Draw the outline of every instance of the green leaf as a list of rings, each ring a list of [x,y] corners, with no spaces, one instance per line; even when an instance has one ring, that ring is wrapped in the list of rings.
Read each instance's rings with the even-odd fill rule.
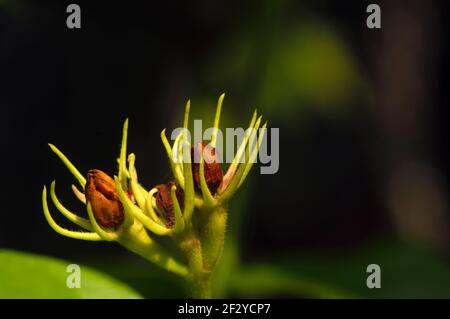
[[[180,277],[164,270],[132,253],[115,257],[113,265],[105,259],[94,258],[84,259],[84,263],[104,272],[136,289],[140,294],[146,298],[186,298],[185,283]],[[124,271],[125,267],[127,271]]]
[[[383,241],[377,243],[369,244],[350,251],[336,251],[325,255],[292,253],[288,255],[280,255],[265,261],[265,263],[254,263],[241,266],[230,279],[228,290],[230,294],[242,297],[266,297],[277,296],[329,298],[450,298],[450,263],[433,249],[416,243],[395,241]],[[366,280],[369,275],[366,271],[368,264],[378,264],[381,268],[381,289],[369,289],[366,284]]]
[[[131,288],[120,282],[106,275],[92,269],[86,266],[80,265],[80,270],[81,281],[80,288],[68,288],[66,283],[67,277],[72,274],[67,271],[67,267],[71,262],[44,256],[2,249],[0,252],[0,298],[93,298],[140,298],[141,296]]]
[[[231,278],[230,286],[232,295],[237,294],[241,297],[249,296],[256,297],[274,297],[278,296],[285,297],[343,298],[349,298],[354,297],[351,293],[334,287],[333,285],[307,276],[303,276],[298,273],[294,273],[287,271],[281,267],[275,265],[265,264],[255,264],[242,267],[238,273]]]

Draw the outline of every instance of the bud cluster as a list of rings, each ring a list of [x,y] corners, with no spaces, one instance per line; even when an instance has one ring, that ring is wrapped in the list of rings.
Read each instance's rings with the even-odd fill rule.
[[[261,117],[257,118],[256,110],[242,142],[232,162],[224,174],[215,146],[217,137],[213,134],[210,143],[200,142],[191,145],[182,131],[171,146],[166,137],[164,129],[161,133],[161,139],[167,154],[173,175],[173,180],[147,189],[139,183],[134,154],[127,154],[128,119],[125,121],[118,165],[118,173],[113,178],[97,168],[88,171],[85,178],[61,151],[49,143],[50,148],[62,161],[77,180],[82,190],[72,185],[75,196],[86,206],[88,218],[73,213],[61,204],[55,193],[55,181],[51,183],[50,196],[56,208],[69,220],[84,230],[72,231],[59,226],[51,216],[47,201],[47,190],[44,185],[42,196],[42,203],[45,216],[49,224],[56,232],[71,238],[95,241],[114,241],[165,269],[188,279],[200,291],[194,295],[207,296],[205,281],[209,281],[209,275],[220,256],[223,246],[227,213],[227,203],[244,181],[249,173],[266,128],[266,123],[261,127],[260,134],[256,136],[261,124]],[[174,244],[184,255],[185,260],[179,260],[175,257],[154,239],[158,236],[169,236]],[[184,161],[182,155],[174,159],[172,150],[177,150],[179,146],[190,149],[190,158]],[[217,105],[214,129],[218,129],[221,109],[224,96],[222,94]],[[188,101],[185,112],[184,129],[188,129],[190,102]],[[256,140],[257,148],[251,149],[251,143]],[[192,219],[195,214],[198,218]]]

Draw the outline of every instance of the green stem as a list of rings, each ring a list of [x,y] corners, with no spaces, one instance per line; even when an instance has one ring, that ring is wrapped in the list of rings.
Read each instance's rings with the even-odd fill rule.
[[[198,299],[208,299],[212,298],[211,277],[211,272],[204,272],[197,274],[192,274],[192,276],[188,282],[190,293],[190,297]]]
[[[199,230],[198,235],[192,230],[186,230],[184,239],[182,241],[182,248],[185,252],[187,257],[190,274],[188,277],[188,283],[190,290],[190,295],[194,298],[212,298],[212,283],[211,281],[212,273],[221,255],[223,250],[227,217],[227,211],[225,206],[216,206],[215,207],[202,210],[199,215]]]
[[[192,298],[199,298],[203,299],[212,298],[211,287],[211,269],[205,267],[204,258],[205,257],[202,251],[202,244],[192,226],[191,222],[182,233],[177,236],[179,237],[174,240],[179,243],[180,250],[184,252],[188,262],[189,274],[187,277],[187,283],[189,294]]]
[[[125,230],[121,235],[118,240],[119,243],[131,251],[139,255],[153,263],[168,271],[176,274],[187,279],[189,276],[189,269],[185,266],[166,253],[164,249],[150,238],[145,229],[142,226],[135,225]]]
[[[227,211],[226,207],[221,205],[199,212],[201,213],[200,220],[201,218],[200,239],[202,244],[205,267],[210,270],[214,268],[222,253],[225,239],[225,231],[227,219]]]

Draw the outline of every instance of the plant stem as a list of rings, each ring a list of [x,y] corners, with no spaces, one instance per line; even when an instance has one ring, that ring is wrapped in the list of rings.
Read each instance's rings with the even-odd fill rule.
[[[180,276],[186,278],[189,276],[189,271],[187,267],[176,260],[166,253],[162,247],[161,247],[149,237],[145,229],[141,226],[133,225],[122,234],[119,239],[119,243],[131,251],[154,263],[162,268],[167,270]]]
[[[211,209],[207,209],[201,212],[201,220],[200,239],[202,244],[205,266],[207,269],[211,270],[214,268],[222,253],[225,239],[225,231],[227,219],[227,208],[221,205]]]
[[[192,276],[188,282],[190,293],[190,297],[198,299],[208,299],[212,298],[211,279],[211,272],[204,272],[202,273],[193,273]]]
[[[194,298],[211,298],[210,270],[204,268],[204,263],[201,243],[191,223],[189,223],[186,227],[184,231],[175,238],[175,241],[179,243],[179,248],[185,255],[188,261],[189,275],[186,277],[189,290],[189,295]]]
[[[206,209],[200,212],[199,229],[198,234],[191,229],[185,231],[185,236],[183,240],[181,248],[185,251],[188,261],[188,265],[190,272],[188,279],[188,284],[190,289],[189,293],[194,298],[212,298],[212,287],[211,276],[216,264],[222,253],[223,249],[227,216],[226,206],[215,206],[214,208]]]

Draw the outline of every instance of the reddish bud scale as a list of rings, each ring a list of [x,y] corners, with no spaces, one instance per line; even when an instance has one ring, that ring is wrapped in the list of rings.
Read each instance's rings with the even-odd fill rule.
[[[203,150],[204,168],[204,172],[206,183],[211,193],[215,194],[217,190],[223,179],[223,173],[222,168],[217,156],[216,149],[208,144],[198,142],[191,150],[192,170],[193,174],[194,186],[197,191],[201,191],[200,180],[200,165],[201,153]]]
[[[113,179],[105,173],[100,170],[95,169],[89,171],[87,175],[87,180],[85,189],[86,199],[91,205],[96,222],[103,227],[116,229],[120,227],[124,220],[124,213],[122,204],[120,201],[118,193]]]

